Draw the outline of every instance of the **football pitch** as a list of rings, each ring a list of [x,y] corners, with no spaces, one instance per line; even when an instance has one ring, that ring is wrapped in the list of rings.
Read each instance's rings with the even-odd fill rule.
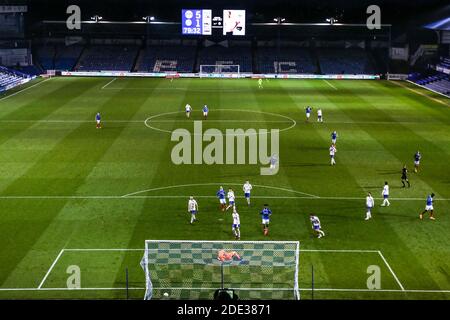
[[[450,100],[405,82],[345,80],[265,80],[260,90],[256,80],[96,78],[56,78],[37,81],[0,98],[0,299],[125,299],[127,295],[126,269],[128,273],[128,297],[142,300],[145,290],[145,276],[140,264],[146,240],[233,240],[231,212],[220,212],[216,192],[220,186],[234,189],[241,220],[241,239],[248,241],[300,241],[299,280],[301,299],[450,299]],[[202,122],[203,129],[280,129],[280,169],[276,175],[260,175],[261,164],[174,164],[170,155],[177,142],[171,140],[171,132],[176,129],[193,130],[193,121],[203,119],[201,108],[206,103],[210,110],[208,119]],[[435,193],[435,221],[419,218],[429,193]],[[269,235],[263,235],[259,213],[266,202],[272,210]],[[192,194],[199,203],[198,223],[191,225],[186,202]],[[313,236],[309,216],[312,212],[319,217],[326,236],[320,239]],[[81,289],[68,289],[67,282],[74,265],[80,270]],[[370,191],[376,200],[372,220],[365,221],[365,197]],[[336,166],[330,166],[329,149],[333,130],[338,132]],[[369,289],[367,284],[373,265],[380,271],[380,288]],[[385,181],[389,181],[391,207],[381,207],[381,192]],[[243,197],[242,186],[248,179],[253,186],[251,207]],[[419,173],[413,173],[413,155],[418,149],[423,154]],[[401,170],[407,164],[411,188],[402,188]],[[314,108],[310,122],[305,122],[305,108],[308,104]],[[101,112],[103,128],[96,130],[94,116]],[[183,111],[187,102],[193,107],[192,117],[188,120]],[[316,109],[323,109],[324,123],[316,123]]]

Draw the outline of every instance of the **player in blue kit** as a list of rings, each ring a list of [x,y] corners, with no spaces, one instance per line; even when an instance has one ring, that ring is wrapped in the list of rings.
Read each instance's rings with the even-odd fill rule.
[[[226,196],[225,192],[222,186],[221,186],[219,190],[216,194],[217,198],[218,198],[220,203],[220,207],[222,211],[225,211],[226,205],[226,200],[225,196]]]
[[[203,112],[204,119],[206,120],[208,115],[209,110],[207,105],[205,104],[202,110]]]
[[[97,113],[95,118],[96,120],[96,128],[98,129],[102,127],[101,124],[101,117],[100,113]]]
[[[433,199],[435,195],[436,194],[432,193],[431,194],[427,196],[425,209],[419,216],[421,220],[423,219],[423,215],[428,212],[430,213],[430,217],[428,217],[432,220],[435,220],[434,216]]]
[[[272,212],[266,203],[265,205],[264,203],[264,207],[263,209],[260,213],[262,217],[262,220],[263,232],[265,236],[268,235],[269,229],[270,217],[272,213]]]
[[[332,143],[334,145],[336,145],[336,142],[338,135],[336,131],[333,131],[331,135]]]
[[[310,121],[309,120],[312,110],[313,109],[309,106],[307,106],[305,110],[306,112],[306,121]]]

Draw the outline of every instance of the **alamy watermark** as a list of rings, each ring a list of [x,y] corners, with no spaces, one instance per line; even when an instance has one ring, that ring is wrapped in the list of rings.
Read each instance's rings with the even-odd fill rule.
[[[71,265],[66,269],[66,273],[70,275],[67,279],[66,284],[68,289],[80,289],[81,287],[81,270],[79,266],[75,265]]]
[[[178,142],[172,149],[171,154],[171,159],[173,163],[177,165],[186,164],[205,164],[209,165],[216,164],[250,164],[254,165],[259,164],[263,166],[271,165],[268,167],[260,167],[260,175],[274,175],[278,173],[280,161],[279,156],[279,129],[246,129],[226,129],[224,133],[221,130],[213,128],[208,129],[203,132],[202,121],[194,121],[194,129],[192,134],[187,129],[181,128],[175,129],[171,135],[171,141]],[[270,152],[268,142],[270,135]],[[206,146],[203,142],[207,142]]]
[[[376,290],[381,289],[381,270],[379,266],[375,265],[369,265],[367,269],[367,274],[371,275],[367,278],[366,284],[368,289],[372,290]]]
[[[66,21],[66,26],[68,30],[81,30],[81,9],[79,6],[75,5],[71,5],[67,7],[66,12],[69,16]]]
[[[369,30],[377,29],[381,29],[381,10],[379,6],[377,5],[371,5],[367,7],[366,13],[371,15],[367,18],[366,25]]]

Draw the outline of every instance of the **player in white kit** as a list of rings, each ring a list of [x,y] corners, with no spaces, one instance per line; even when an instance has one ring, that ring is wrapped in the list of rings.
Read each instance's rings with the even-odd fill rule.
[[[186,104],[185,109],[186,114],[187,118],[190,118],[190,116],[192,109],[190,105],[188,104]]]
[[[191,219],[190,223],[192,224],[193,222],[197,220],[196,217],[196,215],[198,211],[198,204],[196,200],[191,196],[188,202],[188,212],[191,213]]]
[[[322,111],[320,108],[317,110],[317,118],[318,116],[317,121],[318,122],[323,122]]]
[[[390,203],[388,199],[389,197],[389,186],[387,180],[383,188],[382,195],[384,200],[381,206],[390,206]]]
[[[310,215],[310,222],[311,220],[313,230],[318,234],[318,238],[325,236],[325,234],[321,229],[321,225],[320,221],[318,217],[313,215]]]
[[[235,203],[235,196],[234,191],[230,188],[227,194],[227,196],[229,204],[226,209],[227,210],[232,207],[234,207]]]
[[[366,216],[365,220],[368,220],[372,218],[371,211],[374,206],[374,200],[370,192],[369,192],[366,198],[366,207],[367,209]]]
[[[232,230],[234,234],[236,239],[239,240],[240,238],[240,218],[239,214],[236,210],[235,205],[233,208],[232,218],[233,218]]]
[[[249,207],[250,205],[250,194],[252,189],[252,185],[248,182],[250,181],[246,181],[246,182],[243,186],[244,195],[247,201],[248,205]]]
[[[337,150],[334,144],[333,143],[329,149],[329,152],[331,160],[331,165],[335,165],[336,163],[335,158],[335,154],[337,151]]]

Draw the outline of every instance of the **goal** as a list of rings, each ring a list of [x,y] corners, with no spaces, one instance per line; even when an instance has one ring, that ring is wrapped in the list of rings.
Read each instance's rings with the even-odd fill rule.
[[[291,241],[188,241],[166,240],[146,240],[145,245],[145,250],[141,265],[145,272],[146,288],[144,299],[213,299],[216,290],[226,288],[234,291],[240,299],[263,300],[278,299],[300,299],[298,284],[299,254],[299,242]],[[230,253],[234,251],[237,255],[231,260],[222,261],[217,258],[220,250]]]
[[[240,77],[240,65],[224,64],[217,64],[215,65],[200,65],[200,70],[199,75],[201,78],[208,77],[231,77],[236,78]]]

